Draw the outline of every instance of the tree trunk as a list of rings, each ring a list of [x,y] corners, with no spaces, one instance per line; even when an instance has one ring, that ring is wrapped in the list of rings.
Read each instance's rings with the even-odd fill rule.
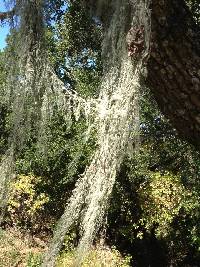
[[[182,136],[197,146],[200,146],[200,34],[199,29],[183,0],[152,0],[152,28],[151,51],[150,57],[147,64],[148,71],[147,84],[151,89],[163,113],[169,118],[173,125]]]
[[[151,8],[152,14],[152,28],[151,51],[149,59],[147,63],[148,74],[146,82],[153,93],[161,110],[169,119],[180,135],[195,145],[200,147],[200,59],[200,35],[199,28],[196,24],[184,0],[152,0]],[[100,17],[105,24],[107,16],[106,9],[111,12],[115,5],[111,5],[111,1],[101,0],[97,1],[91,0],[86,2],[92,7],[92,12]],[[136,1],[131,0],[130,5]],[[110,6],[108,7],[108,1]]]

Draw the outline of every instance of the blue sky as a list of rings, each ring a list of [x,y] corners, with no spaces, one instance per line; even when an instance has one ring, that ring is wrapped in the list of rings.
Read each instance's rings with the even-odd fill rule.
[[[1,51],[5,46],[6,44],[5,40],[7,35],[9,31],[9,26],[6,24],[0,24],[0,47]],[[0,12],[5,11],[5,6],[2,0],[0,0]]]
[[[7,35],[9,31],[9,29],[7,25],[6,25],[2,27],[1,25],[0,30],[0,49],[2,50],[6,45],[6,44],[5,40]]]

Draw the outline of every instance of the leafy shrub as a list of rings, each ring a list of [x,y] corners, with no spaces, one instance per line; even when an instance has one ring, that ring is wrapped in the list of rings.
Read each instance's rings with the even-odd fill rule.
[[[180,204],[185,194],[183,186],[179,182],[177,177],[171,176],[167,174],[162,176],[160,173],[153,173],[151,177],[150,181],[146,182],[147,183],[141,185],[139,189],[139,193],[141,206],[143,212],[143,216],[142,220],[145,221],[145,227],[150,230],[155,225],[157,225],[157,234],[159,235],[166,236],[168,232],[168,228],[173,219],[178,213],[181,205]]]
[[[149,234],[153,234],[159,240],[164,241],[167,246],[167,253],[168,261],[172,263],[174,266],[185,265],[192,262],[195,264],[200,260],[200,227],[196,223],[200,218],[200,199],[198,193],[183,186],[179,177],[168,173],[162,175],[158,173],[152,173],[150,179],[140,186],[138,192],[142,211],[142,215],[138,223],[143,226]],[[141,240],[143,237],[143,231],[140,236]]]
[[[126,256],[128,257],[123,258],[121,254],[114,248],[110,248],[101,246],[97,246],[96,248],[91,249],[84,261],[81,265],[83,267],[129,267],[130,265],[130,257]],[[59,258],[57,263],[57,267],[74,266],[75,260],[75,252],[71,251],[69,252],[64,252]]]
[[[169,173],[162,175],[159,172],[151,174],[151,179],[145,183],[141,185],[138,191],[140,198],[140,202],[143,214],[141,221],[145,224],[146,229],[150,231],[154,226],[156,230],[155,233],[158,237],[162,238],[168,235],[173,222],[180,213],[184,213],[186,217],[193,215],[194,211],[200,208],[199,197],[195,193],[188,190],[182,185],[179,177],[169,174]]]
[[[38,219],[41,217],[41,213],[44,209],[46,203],[47,205],[49,198],[46,193],[38,192],[38,186],[41,181],[41,177],[36,177],[32,175],[27,176],[23,175],[19,175],[15,181],[11,185],[11,192],[10,197],[8,203],[8,214],[12,223],[17,226],[25,226],[31,229],[38,229],[40,220]]]

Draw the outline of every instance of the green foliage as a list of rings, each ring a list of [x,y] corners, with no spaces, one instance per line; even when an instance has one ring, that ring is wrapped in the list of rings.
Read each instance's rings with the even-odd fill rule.
[[[83,173],[86,165],[89,161],[95,146],[95,141],[93,137],[86,141],[86,126],[83,118],[78,123],[72,117],[73,125],[68,125],[65,121],[62,115],[55,111],[54,117],[47,127],[47,134],[44,138],[44,146],[45,150],[38,152],[37,137],[33,129],[32,135],[26,147],[17,160],[17,173],[27,176],[32,173],[37,177],[41,177],[36,186],[38,194],[45,192],[49,199],[45,206],[45,211],[50,217],[59,218],[63,211],[65,204],[76,181],[79,175]],[[90,17],[88,11],[82,8],[80,2],[76,1],[69,4],[64,13],[64,5],[67,1],[46,1],[46,17],[48,21],[48,27],[46,33],[50,57],[56,71],[65,83],[67,87],[72,87],[83,97],[87,98],[98,94],[98,87],[101,73],[100,68],[100,62],[97,70],[96,60],[100,53],[100,29]],[[80,35],[80,40],[79,45],[71,39],[69,44],[64,43],[67,35],[73,36],[72,28],[67,25],[71,23],[77,30],[76,35]],[[5,52],[9,57],[13,52],[13,42],[16,33],[12,33],[8,40],[8,47]],[[93,33],[93,40],[91,40],[91,32],[85,31],[85,39],[81,42],[81,32],[85,30],[84,27],[89,27]],[[30,224],[30,220],[24,220],[24,224]]]
[[[33,135],[32,139],[17,161],[17,172],[27,175],[32,172],[37,176],[42,177],[42,182],[39,183],[39,191],[46,192],[49,198],[49,201],[46,206],[46,213],[51,217],[59,218],[63,211],[64,207],[78,177],[84,170],[90,159],[95,147],[95,138],[91,138],[87,141],[86,134],[87,128],[83,118],[77,123],[73,117],[73,125],[67,124],[62,115],[55,111],[53,119],[47,126],[47,134],[44,141],[44,149],[41,154],[37,152],[37,137]],[[91,18],[88,11],[81,5],[79,1],[66,2],[66,12],[61,11],[61,9],[56,7],[63,7],[64,1],[55,1],[55,3],[49,3],[47,10],[47,16],[54,14],[50,19],[54,22],[48,25],[46,36],[48,43],[50,58],[56,72],[66,85],[66,87],[75,89],[83,98],[98,96],[98,87],[101,74],[100,53],[101,33],[100,28]],[[79,42],[74,40],[79,37]]]
[[[56,20],[54,24],[50,25],[47,31],[47,36],[49,51],[50,51],[51,61],[57,73],[62,79],[64,82],[74,88],[76,84],[73,73],[76,68],[84,72],[84,71],[94,73],[93,70],[96,70],[95,77],[102,69],[100,56],[101,50],[102,28],[92,19],[88,9],[80,1],[66,1],[66,11]]]
[[[151,98],[150,94],[146,90],[143,94],[141,101],[141,145],[140,150],[133,154],[132,158],[126,158],[117,179],[111,200],[111,204],[108,215],[108,240],[116,245],[118,249],[127,252],[134,251],[133,256],[140,266],[168,266],[169,262],[183,266],[188,263],[192,263],[198,262],[200,258],[199,249],[199,240],[200,234],[198,224],[200,211],[199,196],[199,177],[200,171],[199,158],[199,153],[192,147],[179,139],[176,132],[158,110],[155,103]],[[159,250],[159,258],[157,255]]]
[[[69,54],[78,54],[87,48],[92,50],[90,51],[99,51],[101,39],[101,33],[100,28],[97,27],[96,23],[92,19],[89,12],[85,6],[79,1],[70,1],[67,11],[64,16],[64,21],[63,25],[60,25],[60,30],[63,42],[62,44],[69,48]],[[96,31],[99,29],[99,32]]]
[[[4,96],[4,91],[6,80],[6,76],[5,61],[5,53],[1,51],[0,52],[0,96],[1,98],[3,94]]]
[[[78,93],[86,98],[91,97],[97,97],[98,95],[98,88],[100,84],[100,78],[99,80],[100,75],[98,71],[94,70],[83,69],[79,67],[76,67],[72,72],[72,76],[74,81],[76,85],[75,88]]]
[[[133,154],[131,159],[126,158],[117,178],[111,199],[111,205],[108,212],[108,222],[107,243],[111,245],[115,244],[117,249],[127,254],[132,253],[134,261],[130,264],[136,263],[140,266],[185,266],[189,264],[197,264],[200,258],[200,231],[199,227],[200,211],[199,197],[200,193],[200,156],[193,147],[180,140],[176,132],[159,111],[149,92],[145,90],[142,94],[141,101],[141,148],[137,154]],[[51,227],[47,224],[59,218],[79,176],[84,172],[85,166],[89,163],[95,147],[95,135],[86,141],[86,125],[83,118],[78,122],[73,121],[73,125],[68,125],[61,114],[55,112],[54,117],[47,127],[47,134],[43,153],[38,152],[37,136],[33,133],[26,148],[17,160],[17,168],[18,178],[13,184],[8,210],[11,223],[32,231],[45,231]],[[46,1],[46,13],[47,25],[46,36],[50,58],[56,72],[69,89],[74,88],[83,98],[98,96],[98,88],[102,72],[102,65],[100,57],[101,50],[102,28],[100,24],[91,17],[87,8],[81,5],[81,1]],[[113,266],[129,266],[129,258],[125,261],[116,249],[106,251],[94,249],[91,253],[85,266],[101,266],[101,258],[111,260]],[[13,44],[17,33],[13,32],[8,39],[8,46],[5,52],[0,52],[0,100],[4,92],[6,75],[5,64],[8,68],[5,58],[12,55],[14,63],[16,59]],[[0,155],[5,152],[9,130],[8,107],[0,104]],[[77,237],[72,235],[67,237],[64,246],[65,250],[59,259],[58,266],[66,266],[74,260],[74,256],[71,245]],[[27,262],[28,267],[39,266],[41,257],[30,252]],[[194,16],[199,23],[199,1],[187,1]],[[13,267],[19,255],[10,253],[7,258]]]
[[[5,152],[6,152],[8,141],[9,132],[9,128],[8,117],[9,111],[6,105],[2,103],[0,103],[0,159]]]
[[[9,125],[8,120],[9,108],[5,103],[5,99],[4,99],[6,92],[6,77],[7,73],[6,68],[6,63],[5,52],[0,52],[0,159],[5,152],[7,148],[8,137],[9,133]]]
[[[59,114],[55,114],[54,120],[49,124],[47,131],[47,139],[44,147],[46,151],[37,152],[37,144],[32,143],[31,146],[26,148],[20,159],[18,159],[17,168],[18,173],[23,173],[26,175],[32,171],[36,176],[40,176],[41,178],[37,185],[38,192],[45,192],[49,198],[48,202],[45,206],[45,211],[50,217],[59,218],[61,215],[76,181],[79,175],[83,173],[85,168],[89,161],[93,152],[95,145],[94,139],[90,139],[86,141],[86,128],[84,120],[78,122],[74,122],[70,129]]]
[[[44,210],[44,206],[49,200],[48,194],[38,191],[38,187],[41,182],[41,177],[36,177],[32,175],[27,176],[21,175],[11,184],[11,191],[8,203],[8,211],[10,219],[13,224],[17,226],[21,226],[25,225],[30,227],[28,228],[36,230],[42,222],[40,216],[41,211]]]
[[[81,267],[99,267],[103,266],[106,267],[129,267],[130,265],[130,257],[128,256],[123,258],[119,251],[117,251],[114,247],[111,249],[107,248],[109,247],[97,246],[97,247],[90,250],[87,256],[84,260],[84,261],[81,265]],[[76,255],[74,251],[69,251],[71,252],[64,252],[58,259],[56,267],[62,267],[67,266],[69,267],[74,265],[76,259]]]
[[[186,0],[186,2],[188,5],[197,23],[199,23],[200,21],[200,1],[198,0]]]
[[[28,267],[40,267],[42,263],[42,254],[35,254],[32,252],[30,252],[28,256],[27,262],[26,265]]]
[[[52,0],[48,0],[44,1],[44,7],[46,22],[48,25],[49,26],[56,21],[60,19],[62,16],[64,12],[64,5],[66,5],[66,0],[58,0],[50,1]]]
[[[185,217],[193,217],[194,213],[198,213],[200,210],[199,198],[196,193],[188,190],[181,184],[180,178],[179,178],[168,173],[168,174],[161,175],[160,173],[152,173],[150,179],[145,183],[140,186],[138,193],[139,195],[139,199],[142,211],[142,222],[148,231],[155,227],[155,234],[158,238],[162,238],[167,237],[172,227],[173,222],[180,213],[185,213]]]

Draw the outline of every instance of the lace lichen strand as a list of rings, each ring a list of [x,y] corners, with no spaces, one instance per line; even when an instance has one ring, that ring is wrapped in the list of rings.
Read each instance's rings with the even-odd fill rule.
[[[91,122],[89,116],[96,111],[90,107],[90,111],[87,110],[88,102],[79,96],[75,91],[67,90],[64,85],[53,72],[48,60],[44,43],[44,38],[43,0],[18,0],[16,3],[16,12],[20,17],[20,28],[16,24],[18,33],[13,44],[15,48],[16,57],[8,59],[8,72],[5,93],[4,100],[12,109],[10,118],[11,130],[9,138],[8,150],[0,163],[0,170],[2,170],[0,176],[0,204],[1,210],[5,210],[6,206],[6,201],[3,196],[8,195],[10,182],[14,176],[15,168],[15,162],[19,155],[25,148],[27,143],[31,138],[33,130],[38,137],[38,151],[44,158],[47,154],[45,152],[48,147],[48,125],[51,121],[55,110],[65,118],[67,126],[71,124],[71,117],[72,113],[76,114],[77,121],[82,113],[87,116],[86,121]]]
[[[13,165],[20,152],[24,149],[33,129],[38,133],[38,144],[42,144],[42,140],[48,140],[46,130],[48,124],[51,120],[55,110],[62,114],[69,124],[73,113],[77,121],[83,113],[88,124],[89,133],[92,127],[96,129],[97,147],[89,165],[76,183],[74,191],[58,224],[48,250],[44,258],[43,267],[51,267],[55,266],[57,256],[62,246],[66,233],[72,225],[80,223],[81,227],[80,231],[81,237],[77,252],[77,265],[79,266],[101,225],[105,216],[115,179],[127,149],[130,138],[130,129],[137,128],[132,122],[138,123],[138,93],[140,85],[140,75],[149,52],[150,25],[149,0],[131,0],[131,4],[126,0],[111,0],[113,10],[112,15],[107,21],[102,48],[102,58],[104,62],[104,74],[101,85],[99,98],[84,100],[72,90],[66,90],[63,83],[56,77],[49,64],[44,46],[44,25],[42,7],[42,0],[18,0],[17,5],[21,26],[20,31],[21,35],[16,44],[16,52],[19,59],[18,65],[14,61],[12,65],[16,65],[8,75],[9,79],[7,85],[12,105],[12,129],[9,143],[12,150],[12,157],[8,149],[7,155],[1,164],[0,169],[6,165],[5,170],[10,169],[1,178],[0,184],[6,187],[12,177],[10,170],[14,171]],[[129,30],[127,26],[135,26],[144,25],[144,49],[138,58],[129,58],[126,43],[126,35]],[[101,0],[101,7],[109,1]],[[46,149],[44,144],[43,154]],[[37,146],[42,150],[42,145]]]
[[[117,172],[127,151],[128,144],[130,137],[130,129],[133,128],[133,121],[138,124],[138,108],[134,107],[138,104],[138,92],[140,85],[140,80],[141,68],[143,68],[143,59],[148,53],[148,45],[145,41],[149,39],[150,19],[148,11],[148,1],[139,0],[133,1],[135,5],[133,16],[136,25],[143,25],[148,28],[144,33],[145,43],[144,50],[139,59],[133,61],[128,55],[125,39],[126,33],[127,16],[128,1],[124,0],[115,0],[115,9],[111,18],[109,26],[105,33],[103,44],[104,74],[102,81],[98,102],[96,115],[94,119],[94,123],[97,127],[97,148],[90,164],[78,181],[63,215],[59,221],[52,240],[43,262],[42,267],[53,267],[65,237],[66,232],[69,231],[72,224],[80,222],[81,226],[80,232],[82,236],[77,251],[77,259],[76,266],[81,266],[82,261],[93,241],[93,240],[101,225],[107,209]]]
[[[3,222],[4,216],[5,215],[6,207],[9,196],[9,185],[13,178],[14,174],[14,163],[13,152],[13,148],[11,147],[3,157],[1,161],[0,170],[0,226]]]

